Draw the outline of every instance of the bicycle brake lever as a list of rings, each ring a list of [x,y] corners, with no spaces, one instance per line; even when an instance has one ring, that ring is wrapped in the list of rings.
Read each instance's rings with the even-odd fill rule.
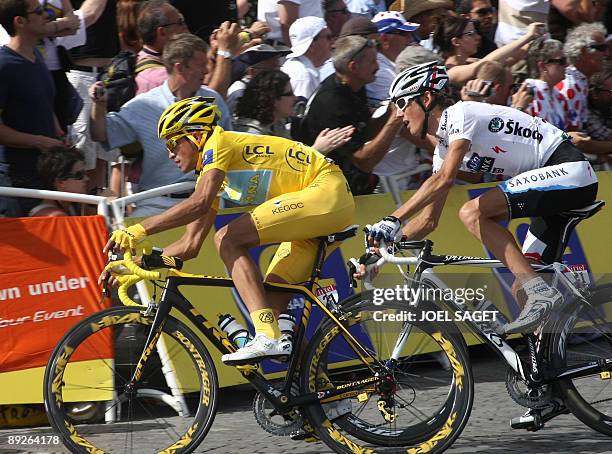
[[[356,273],[359,268],[360,265],[358,261],[354,258],[350,258],[348,262],[347,261],[347,265],[349,269],[349,284],[351,288],[357,288],[357,282],[355,278],[354,279],[354,274]]]

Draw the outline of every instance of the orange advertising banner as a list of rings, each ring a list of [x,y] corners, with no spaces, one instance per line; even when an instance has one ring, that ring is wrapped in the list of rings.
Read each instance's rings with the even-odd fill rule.
[[[82,217],[48,217],[0,219],[0,346],[0,373],[45,366],[52,350],[64,333],[83,318],[110,305],[107,299],[101,300],[101,291],[96,282],[105,260],[102,249],[108,236],[103,216]],[[96,358],[103,352],[112,355],[110,339],[106,339],[93,349]],[[85,351],[81,360],[90,359]]]

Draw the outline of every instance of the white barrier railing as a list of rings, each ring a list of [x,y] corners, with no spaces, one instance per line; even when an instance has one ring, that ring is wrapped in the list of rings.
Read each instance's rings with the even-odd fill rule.
[[[91,205],[96,205],[98,214],[105,216],[106,219],[109,220],[109,211],[106,197],[57,191],[31,189],[7,187],[0,187],[0,196],[5,197],[16,197],[33,198],[54,200],[88,204]]]
[[[195,182],[183,182],[169,185],[120,198],[113,199],[106,197],[56,191],[6,187],[0,187],[0,196],[7,197],[16,197],[33,198],[63,201],[96,205],[98,214],[104,216],[107,226],[114,228],[124,228],[124,208],[131,203],[149,198],[190,191],[195,187]],[[169,387],[172,391],[172,396],[155,390],[143,389],[139,390],[139,395],[156,398],[170,405],[181,416],[189,415],[189,410],[180,389],[176,375],[168,360],[169,356],[167,346],[162,336],[156,346],[162,365],[162,371]],[[114,401],[109,401],[106,406],[105,413],[105,421],[109,423],[114,422],[120,414],[120,405],[115,405]],[[136,285],[142,304],[147,304],[152,300],[145,283],[141,281]],[[115,399],[120,402],[125,398],[117,395]],[[111,220],[110,212],[115,220]]]

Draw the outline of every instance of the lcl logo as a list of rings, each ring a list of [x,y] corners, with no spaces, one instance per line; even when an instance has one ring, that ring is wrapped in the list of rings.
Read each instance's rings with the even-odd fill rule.
[[[247,144],[243,149],[243,153],[242,151],[243,158],[246,162],[253,163],[259,158],[265,159],[275,154],[270,150],[270,146],[264,145],[258,145],[252,146]]]
[[[310,156],[306,153],[300,149],[295,149],[291,147],[286,150],[286,160],[289,166],[293,169],[297,171],[305,171],[310,164]]]

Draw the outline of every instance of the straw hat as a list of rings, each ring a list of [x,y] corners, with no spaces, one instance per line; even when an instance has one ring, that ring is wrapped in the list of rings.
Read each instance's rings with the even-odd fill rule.
[[[406,19],[410,19],[418,14],[423,12],[440,8],[452,9],[454,8],[454,4],[453,0],[406,0],[404,3],[404,15]]]

